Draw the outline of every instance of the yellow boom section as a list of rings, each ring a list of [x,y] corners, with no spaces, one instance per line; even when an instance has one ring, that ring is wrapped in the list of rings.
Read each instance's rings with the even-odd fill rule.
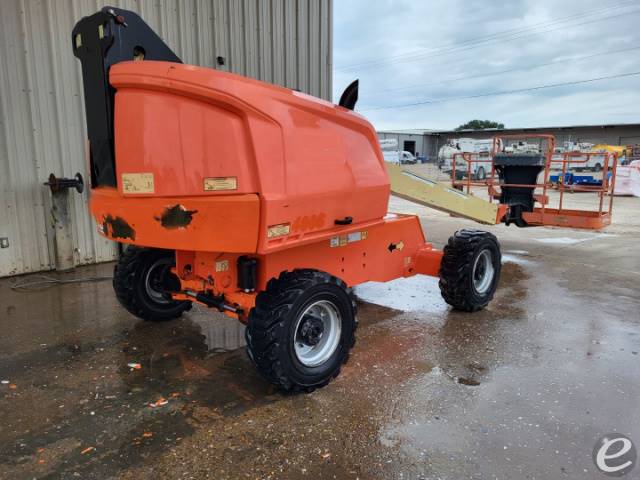
[[[404,171],[401,166],[387,163],[387,170],[390,178],[392,194],[406,200],[455,215],[476,221],[480,223],[493,225],[499,222],[498,215],[498,205],[474,196],[466,194],[453,188],[437,183],[408,171]]]

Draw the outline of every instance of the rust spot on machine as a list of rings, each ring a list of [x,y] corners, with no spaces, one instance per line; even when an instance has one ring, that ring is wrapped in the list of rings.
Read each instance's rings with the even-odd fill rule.
[[[171,207],[167,207],[160,217],[155,217],[156,220],[160,222],[162,227],[169,229],[185,228],[192,222],[194,214],[198,212],[197,210],[188,210],[183,206],[178,204]]]
[[[134,229],[123,218],[118,216],[114,217],[110,215],[105,215],[102,226],[104,234],[109,236],[114,239],[119,239],[117,238],[135,240],[136,234]]]

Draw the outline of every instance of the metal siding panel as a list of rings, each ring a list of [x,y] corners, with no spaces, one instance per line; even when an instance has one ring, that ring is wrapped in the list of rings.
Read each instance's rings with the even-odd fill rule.
[[[273,82],[272,55],[272,34],[271,11],[271,4],[270,0],[263,0],[258,2],[259,18],[259,33],[258,37],[259,41],[259,78],[264,81]]]
[[[244,31],[243,10],[243,0],[229,0],[229,26],[230,52],[229,67],[232,72],[243,75],[246,75],[245,60]]]
[[[281,85],[285,85],[285,57],[284,4],[284,0],[272,0],[272,49],[273,71],[273,83]]]
[[[69,63],[63,50],[54,46],[69,43],[69,36],[67,32],[55,26],[65,23],[62,17],[65,13],[60,11],[49,3],[44,13],[45,21],[43,27],[47,29],[49,43],[45,52],[51,61],[51,93],[56,107],[51,111],[56,117],[56,128],[55,135],[47,144],[59,146],[59,151],[52,151],[43,159],[46,164],[49,159],[56,162],[47,166],[47,172],[70,177],[79,171],[84,172],[84,159],[83,114],[76,106],[79,100],[80,84],[76,80],[73,69],[63,68]],[[81,196],[71,193],[70,198],[70,210],[77,227],[73,231],[73,240],[77,250],[76,259],[81,263],[92,263],[96,255],[92,222],[86,213],[87,199],[86,193]],[[50,208],[50,194],[45,190],[46,210]],[[49,227],[50,239],[54,236],[53,228]],[[50,242],[50,252],[54,251],[53,242]]]
[[[33,135],[33,126],[31,118],[30,86],[27,77],[25,33],[23,5],[17,2],[0,2],[0,20],[2,24],[2,56],[4,65],[10,65],[12,68],[2,68],[3,123],[7,154],[6,168],[2,171],[8,176],[9,184],[7,189],[2,189],[8,198],[3,198],[3,204],[13,205],[13,210],[9,211],[10,223],[4,236],[8,236],[10,244],[9,252],[12,256],[10,264],[2,265],[1,275],[38,270],[41,262],[46,261],[41,256],[41,251],[48,243],[37,240],[45,233],[42,207],[37,194],[39,187],[33,180],[37,178]]]
[[[4,64],[12,67],[0,70],[0,166],[0,235],[9,237],[11,248],[0,250],[0,276],[53,268],[53,232],[50,225],[49,192],[42,185],[50,172],[70,177],[79,171],[87,178],[85,152],[85,117],[80,66],[71,49],[69,33],[77,20],[96,11],[104,5],[98,0],[22,0],[18,1],[0,1],[0,55]],[[138,12],[144,19],[185,62],[227,70],[298,89],[328,99],[331,91],[331,35],[332,0],[116,0],[113,5]],[[77,251],[76,262],[83,264],[112,260],[115,256],[115,245],[99,236],[94,222],[88,214],[88,191],[81,195],[70,193],[74,228],[73,239]],[[216,56],[226,57],[226,64],[222,66],[216,64]]]
[[[9,237],[10,249],[0,249],[0,277],[18,270],[18,258],[22,258],[20,245],[16,242],[18,227],[16,210],[17,196],[12,179],[13,175],[10,159],[15,147],[13,139],[9,145],[8,129],[11,121],[10,108],[8,100],[8,90],[10,69],[3,67],[0,71],[0,84],[2,88],[0,98],[0,167],[3,173],[0,177],[0,236]],[[0,27],[0,57],[8,63],[10,46],[9,36],[11,32],[4,26],[4,21],[13,20],[7,4],[0,2]]]
[[[215,45],[213,35],[213,28],[211,28],[211,23],[213,19],[213,9],[211,1],[205,0],[197,0],[196,5],[197,12],[195,19],[197,32],[196,41],[198,60],[199,65],[215,68],[216,57],[215,52]]]
[[[50,267],[49,251],[53,244],[50,239],[53,232],[48,226],[49,215],[45,213],[50,211],[48,192],[42,184],[46,179],[50,171],[62,171],[62,166],[58,125],[56,117],[56,105],[52,97],[54,88],[53,82],[52,63],[49,53],[50,40],[47,34],[47,21],[46,8],[42,1],[23,2],[21,19],[25,38],[24,60],[27,78],[27,89],[30,112],[32,152],[31,171],[37,182],[29,182],[28,189],[30,193],[35,223],[34,238],[43,238],[47,241],[33,242],[39,253],[39,264],[32,261],[32,269],[37,270]],[[38,222],[42,218],[45,222]]]
[[[244,22],[245,66],[245,71],[247,76],[254,78],[259,79],[259,64],[258,57],[259,53],[258,38],[258,15],[257,2],[254,0],[244,0],[243,6]]]
[[[299,89],[297,74],[297,69],[296,54],[298,46],[297,31],[297,0],[285,0],[284,7],[285,51],[284,67],[285,69],[285,86],[290,88]]]
[[[309,47],[308,51],[309,61],[309,93],[316,96],[321,96],[319,79],[320,71],[320,2],[316,0],[310,0],[309,7],[308,23],[309,39]]]
[[[225,65],[215,67],[221,70],[229,71],[230,67],[229,26],[229,21],[228,2],[225,0],[213,0],[213,18],[211,26],[213,30],[214,38],[214,44],[216,49],[215,56],[221,56],[225,58]]]
[[[314,0],[297,0],[297,34],[299,45],[297,53],[297,79],[298,87],[301,91],[310,92],[309,83],[309,51],[308,44],[309,40],[308,19],[308,13],[309,1],[316,1]]]
[[[182,43],[180,40],[180,31],[178,19],[178,6],[179,0],[164,0],[160,2],[160,15],[163,35],[162,37],[167,45],[170,45],[177,55],[184,61],[185,53],[182,48]]]
[[[197,0],[182,0],[179,4],[179,16],[178,23],[181,34],[181,43],[183,54],[182,60],[186,63],[200,65],[200,58],[198,44],[198,23],[196,18],[197,12]]]
[[[320,72],[319,79],[320,85],[319,96],[330,101],[331,95],[331,51],[332,47],[331,30],[331,17],[330,10],[331,4],[330,0],[321,0],[320,19],[320,25],[319,29],[320,39],[319,59],[320,63]]]

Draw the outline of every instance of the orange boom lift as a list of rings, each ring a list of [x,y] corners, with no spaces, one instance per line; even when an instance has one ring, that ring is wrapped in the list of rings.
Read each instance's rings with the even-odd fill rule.
[[[555,153],[555,136],[547,134],[515,135],[502,135],[494,137],[492,151],[488,154],[466,153],[456,153],[453,157],[452,186],[470,193],[472,187],[487,187],[490,202],[496,201],[498,205],[496,223],[514,224],[519,227],[534,226],[548,226],[590,229],[601,229],[611,224],[612,219],[613,201],[618,159],[617,153],[605,152],[588,153],[580,152]],[[564,176],[570,168],[580,168],[587,165],[591,157],[595,157],[604,173],[602,181],[595,185],[566,185]],[[564,199],[565,191],[592,193],[596,199],[597,209],[587,210],[567,209]],[[539,146],[535,152],[508,152],[500,145],[506,145],[506,141],[524,138],[539,141]],[[473,163],[490,164],[490,174],[485,180],[473,180],[472,169]],[[555,205],[551,205],[548,193],[551,188],[560,191]],[[559,172],[557,184],[551,183],[551,174],[554,169]],[[455,170],[457,162],[464,167],[458,170],[466,180],[459,180]]]
[[[357,99],[357,81],[348,88],[337,105],[292,90],[211,69],[185,65],[134,12],[109,7],[78,22],[72,33],[73,50],[82,63],[90,155],[91,211],[103,236],[128,245],[116,264],[113,282],[117,298],[128,311],[145,320],[158,321],[176,318],[196,303],[219,310],[246,323],[247,352],[263,376],[284,390],[309,391],[326,384],[337,375],[355,341],[356,307],[350,287],[368,281],[383,281],[420,274],[439,276],[443,298],[456,309],[474,311],[485,307],[492,298],[498,282],[501,260],[498,242],[490,233],[473,230],[457,231],[442,252],[426,241],[417,216],[387,214],[390,184],[375,131],[369,122],[352,110]]]

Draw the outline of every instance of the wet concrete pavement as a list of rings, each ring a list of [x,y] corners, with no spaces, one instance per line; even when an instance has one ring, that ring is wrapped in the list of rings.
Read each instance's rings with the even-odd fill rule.
[[[489,309],[472,315],[449,311],[434,289],[414,293],[430,297],[422,311],[401,311],[368,303],[360,304],[358,339],[352,357],[335,382],[309,395],[286,396],[276,392],[256,374],[243,350],[243,327],[220,315],[195,309],[180,320],[152,325],[134,319],[116,304],[109,282],[60,285],[30,293],[12,291],[9,287],[30,277],[0,280],[0,379],[9,381],[0,385],[0,478],[195,478],[400,478],[449,479],[540,478],[564,479],[605,478],[596,471],[590,455],[598,437],[607,432],[624,432],[640,446],[640,273],[638,199],[626,199],[618,204],[620,221],[604,233],[493,227],[505,254],[501,287]],[[478,225],[418,208],[427,236],[440,247],[455,229]],[[78,269],[72,276],[109,275],[111,264]],[[405,202],[393,201],[397,210],[416,210]]]

